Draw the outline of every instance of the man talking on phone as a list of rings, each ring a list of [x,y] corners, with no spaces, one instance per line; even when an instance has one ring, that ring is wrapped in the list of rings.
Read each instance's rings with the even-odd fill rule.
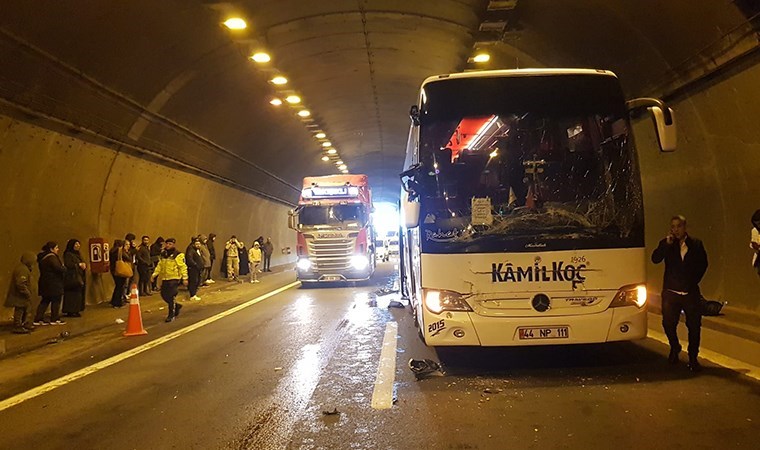
[[[700,372],[701,367],[698,361],[701,327],[700,291],[699,284],[708,266],[707,254],[701,241],[688,235],[686,218],[679,215],[671,218],[670,233],[660,241],[651,258],[655,265],[665,260],[665,268],[662,295],[662,303],[663,327],[670,344],[669,362],[676,365],[679,361],[679,355],[682,349],[677,336],[677,328],[682,310],[685,314],[688,338],[689,371]]]

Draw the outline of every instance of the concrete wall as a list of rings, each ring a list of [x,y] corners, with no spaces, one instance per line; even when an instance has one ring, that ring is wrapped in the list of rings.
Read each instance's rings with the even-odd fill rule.
[[[271,237],[275,247],[272,265],[294,262],[295,234],[287,228],[287,206],[269,201],[201,177],[8,117],[0,114],[0,181],[2,188],[0,195],[0,294],[3,301],[9,287],[9,278],[23,251],[38,251],[47,240],[58,241],[62,251],[68,238],[77,238],[85,244],[90,237],[104,237],[110,242],[132,232],[138,235],[177,237],[179,249],[184,250],[192,235],[214,233],[218,235],[216,246],[218,252],[230,234],[235,234],[248,245],[260,235]],[[113,284],[109,274],[99,278],[88,277],[88,304],[109,300]],[[9,308],[1,308],[0,318],[7,319],[12,313]],[[283,254],[282,248],[293,248],[293,254]],[[214,269],[215,277],[219,277],[217,261]]]
[[[760,280],[751,265],[752,251],[749,246],[752,213],[760,207],[760,133],[756,124],[760,114],[760,92],[757,88],[757,81],[760,77],[760,66],[754,66],[725,78],[675,104],[679,129],[679,149],[671,154],[659,153],[654,147],[654,135],[650,120],[642,121],[635,126],[639,142],[647,220],[647,247],[650,252],[668,232],[670,216],[684,214],[689,222],[689,233],[704,240],[710,264],[702,286],[705,297],[726,300],[734,306],[760,311]],[[648,271],[650,290],[661,289],[663,267],[650,264]]]

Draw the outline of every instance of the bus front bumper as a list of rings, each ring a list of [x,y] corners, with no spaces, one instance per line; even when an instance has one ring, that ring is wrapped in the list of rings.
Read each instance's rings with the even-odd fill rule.
[[[444,312],[438,315],[425,311],[423,335],[428,346],[517,346],[574,344],[597,343],[644,339],[647,334],[647,309],[634,306],[624,307],[610,308],[602,312],[585,315],[532,317],[484,317],[471,312]]]

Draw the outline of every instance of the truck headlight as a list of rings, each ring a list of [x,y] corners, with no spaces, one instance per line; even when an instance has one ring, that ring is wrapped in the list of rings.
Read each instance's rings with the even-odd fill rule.
[[[433,313],[438,314],[444,311],[472,311],[471,307],[464,300],[462,295],[453,291],[443,290],[423,289],[425,307]]]
[[[311,261],[307,258],[302,258],[297,261],[297,268],[302,271],[308,271],[312,266],[312,265]]]
[[[368,267],[369,263],[369,261],[367,257],[363,255],[354,255],[351,259],[351,265],[354,269],[359,270],[363,270]]]
[[[647,290],[645,285],[627,285],[620,288],[609,307],[635,306],[641,308],[645,306],[647,299]]]

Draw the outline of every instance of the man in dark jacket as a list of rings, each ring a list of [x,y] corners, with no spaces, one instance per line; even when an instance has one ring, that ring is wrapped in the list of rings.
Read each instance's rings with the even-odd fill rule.
[[[200,301],[201,297],[197,296],[197,293],[202,281],[201,278],[201,274],[204,268],[204,261],[200,250],[201,246],[200,240],[192,237],[191,242],[186,251],[186,261],[188,273],[188,289],[190,296],[190,300],[196,301]]]
[[[685,313],[688,332],[689,369],[694,373],[701,369],[698,359],[701,329],[701,312],[700,305],[701,295],[699,284],[708,267],[707,255],[702,242],[698,239],[688,235],[686,231],[687,222],[684,216],[674,216],[671,220],[670,234],[660,241],[652,256],[652,261],[656,264],[665,261],[665,268],[662,295],[662,324],[670,345],[669,363],[674,364],[678,363],[681,349],[677,334],[677,327],[682,309]]]
[[[150,253],[152,265],[153,268],[157,267],[162,252],[164,248],[164,239],[159,236],[156,240],[150,247]],[[151,282],[151,287],[153,291],[159,290],[155,280]]]
[[[270,237],[268,237],[262,246],[263,260],[263,272],[272,272],[270,267],[271,263],[271,259],[273,252],[274,248]]]
[[[153,265],[150,248],[150,240],[149,236],[142,236],[141,243],[137,250],[136,258],[137,260],[137,268],[139,276],[139,295],[143,296],[147,296],[151,295],[151,285],[150,278],[152,273]]]
[[[31,277],[32,265],[35,260],[35,255],[31,252],[25,252],[21,258],[21,263],[14,269],[11,280],[11,288],[5,303],[5,307],[14,307],[14,322],[13,333],[22,334],[28,334],[34,327],[26,321],[28,308],[31,306],[31,300],[33,295],[31,281]]]
[[[59,256],[60,249],[56,242],[50,241],[43,246],[42,250],[37,256],[40,274],[38,282],[38,294],[41,298],[34,319],[34,325],[46,325],[49,323],[42,321],[48,305],[51,305],[51,319],[50,324],[55,325],[65,324],[65,321],[60,320],[60,310],[62,297],[64,293],[64,277],[66,270]]]
[[[209,271],[208,278],[207,282],[214,283],[212,276],[213,264],[216,259],[216,253],[214,245],[215,240],[216,236],[214,233],[210,233],[207,243],[207,247],[210,255],[211,263],[211,270]]]

